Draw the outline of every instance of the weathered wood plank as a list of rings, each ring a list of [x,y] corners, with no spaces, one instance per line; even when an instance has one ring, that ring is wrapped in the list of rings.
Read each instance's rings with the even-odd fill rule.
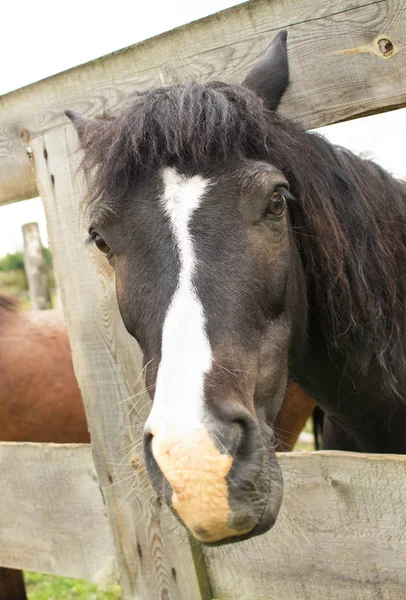
[[[203,600],[210,598],[203,560],[190,545],[184,530],[152,491],[145,476],[142,454],[142,431],[150,400],[143,387],[141,354],[135,341],[125,330],[118,310],[113,274],[104,257],[92,247],[85,248],[86,220],[79,208],[87,191],[81,177],[75,177],[81,159],[76,133],[71,125],[34,140],[33,147],[38,183],[45,206],[50,243],[58,276],[76,372],[85,405],[96,467],[106,501],[116,547],[120,581],[125,599],[153,598]]]
[[[280,109],[309,128],[406,105],[406,8],[403,0],[300,0],[258,0],[245,3],[31,85],[0,97],[0,205],[38,195],[32,166],[26,152],[30,147],[30,139],[64,123],[63,108],[72,108],[90,116],[117,106],[126,94],[135,88],[144,89],[187,79],[241,81],[250,66],[263,52],[270,39],[282,28],[289,28],[289,50],[292,84]],[[393,52],[384,55],[386,45],[377,41],[386,37],[393,45]]]
[[[89,445],[70,445],[0,442],[0,565],[8,568],[33,570],[51,574],[82,578],[101,583],[116,581],[115,553],[105,507],[98,483]]]
[[[370,455],[334,452],[279,454],[285,483],[283,505],[275,527],[265,535],[226,549],[203,549],[214,597],[223,600],[326,600],[400,600],[406,598],[406,456]]]
[[[203,549],[214,597],[224,600],[293,600],[325,600],[400,600],[406,597],[406,503],[406,456],[366,455],[334,452],[278,454],[285,481],[284,501],[278,522],[271,532],[253,540],[223,548]],[[10,567],[23,568],[105,582],[114,576],[114,560],[111,539],[89,445],[74,445],[0,443],[0,478],[3,492],[0,496],[0,564]],[[153,587],[144,598],[169,598],[182,599],[191,597],[180,588],[158,595]],[[158,566],[157,578],[163,577],[159,562],[168,558],[163,547],[156,543],[152,569]],[[161,537],[158,515],[144,523],[150,535]],[[143,558],[142,570],[150,568],[145,548],[141,547]],[[171,574],[173,579],[186,576],[176,568]],[[175,549],[184,542],[175,532]]]

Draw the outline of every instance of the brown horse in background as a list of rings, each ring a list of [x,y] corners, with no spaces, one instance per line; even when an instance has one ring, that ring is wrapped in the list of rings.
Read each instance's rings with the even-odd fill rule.
[[[59,443],[78,443],[90,441],[85,414],[79,389],[74,373],[70,348],[62,311],[58,310],[34,311],[17,311],[17,300],[0,295],[0,441],[54,442]]]
[[[281,409],[276,420],[276,432],[278,443],[276,447],[276,451],[281,452],[288,452],[292,451],[308,419],[316,409],[316,402],[300,388],[297,384],[290,382],[287,388]]]

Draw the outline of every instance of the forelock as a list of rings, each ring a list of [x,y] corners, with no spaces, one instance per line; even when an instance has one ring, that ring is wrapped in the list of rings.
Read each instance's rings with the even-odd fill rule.
[[[82,144],[85,150],[84,169],[92,174],[92,200],[109,198],[110,201],[121,197],[137,179],[165,166],[172,166],[191,174],[202,173],[212,165],[238,156],[266,160],[269,141],[269,119],[279,120],[278,116],[267,109],[260,98],[246,87],[215,82],[204,84],[192,82],[184,85],[178,85],[132,94],[118,112],[96,120],[97,124],[86,132]]]

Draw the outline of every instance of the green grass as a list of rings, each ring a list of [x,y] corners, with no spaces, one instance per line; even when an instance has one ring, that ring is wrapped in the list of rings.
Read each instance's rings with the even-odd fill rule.
[[[0,293],[19,298],[22,303],[25,303],[26,299],[29,298],[28,292],[26,289],[26,284],[24,272],[18,271],[0,272]]]
[[[82,580],[46,575],[38,573],[24,571],[24,577],[28,596],[28,600],[121,600],[120,586],[116,585],[105,589],[100,588],[95,585]]]
[[[0,293],[10,296],[18,298],[20,302],[19,308],[24,309],[31,309],[31,302],[28,290],[26,287],[25,276],[23,271],[10,271],[4,272],[0,271]],[[51,287],[51,300],[53,309],[57,306],[57,299],[55,290]]]
[[[297,441],[293,450],[293,451],[297,452],[306,451],[314,451],[315,449],[314,444],[312,443]]]
[[[313,426],[312,417],[309,417],[303,429],[303,431],[310,433],[313,433]]]

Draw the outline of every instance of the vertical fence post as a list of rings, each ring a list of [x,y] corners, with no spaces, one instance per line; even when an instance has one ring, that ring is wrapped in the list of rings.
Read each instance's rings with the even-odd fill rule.
[[[48,273],[43,249],[40,237],[38,223],[27,223],[22,226],[24,242],[24,265],[29,287],[29,291],[33,309],[38,310],[43,310],[52,308],[49,286]]]
[[[57,273],[77,378],[82,392],[92,443],[93,456],[106,505],[115,544],[120,581],[124,600],[158,599],[163,600],[208,600],[212,598],[200,547],[191,544],[186,533],[152,490],[146,477],[142,450],[143,424],[149,411],[150,400],[143,386],[141,353],[135,341],[125,330],[118,308],[115,290],[114,273],[100,252],[84,245],[88,233],[85,217],[81,209],[87,186],[77,172],[81,160],[76,132],[71,125],[50,132],[32,141],[38,188],[45,207],[50,244]]]

